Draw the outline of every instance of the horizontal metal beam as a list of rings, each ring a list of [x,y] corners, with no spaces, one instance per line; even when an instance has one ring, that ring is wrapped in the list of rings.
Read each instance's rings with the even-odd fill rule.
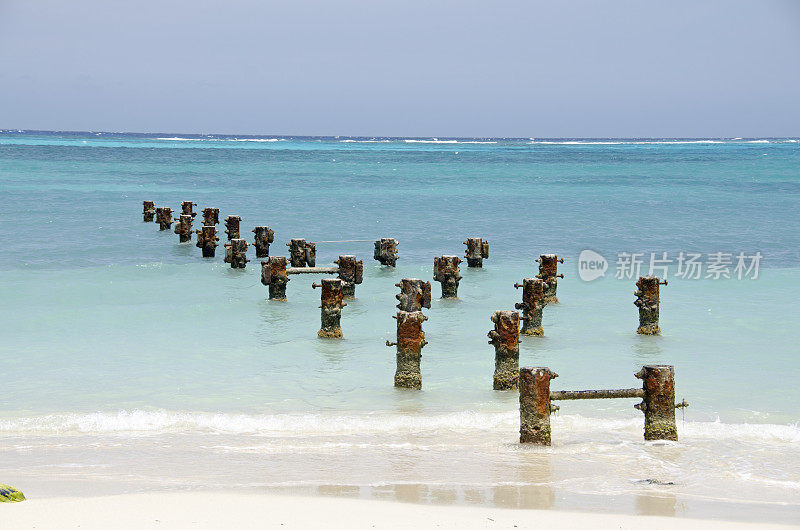
[[[287,267],[286,274],[338,274],[339,270],[339,267]]]
[[[645,394],[643,388],[633,388],[629,389],[597,390],[567,391],[550,391],[550,400],[568,400],[591,399],[626,398],[643,398]]]

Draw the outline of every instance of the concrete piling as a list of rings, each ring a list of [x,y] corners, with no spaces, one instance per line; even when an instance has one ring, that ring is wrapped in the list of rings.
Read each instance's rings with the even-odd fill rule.
[[[495,328],[488,333],[489,341],[495,348],[495,368],[493,384],[494,390],[505,390],[516,389],[519,372],[519,337],[520,317],[516,311],[495,311],[491,318]]]
[[[646,365],[634,375],[643,381],[644,398],[642,402],[635,407],[643,412],[645,417],[644,440],[670,440],[677,441],[677,431],[675,419],[675,394],[674,367],[670,365]],[[680,406],[689,405],[684,402]]]
[[[289,248],[290,260],[291,267],[315,267],[315,260],[316,256],[315,243],[306,242],[306,240],[302,238],[293,238],[286,244]]]
[[[270,244],[274,242],[274,231],[267,226],[257,226],[251,231],[255,234],[254,239],[254,243],[256,250],[256,257],[258,258],[269,257],[269,252]]]
[[[415,278],[403,278],[400,283],[394,285],[400,288],[401,292],[395,296],[399,302],[396,307],[402,311],[407,312],[414,312],[421,311],[422,308],[431,308],[431,286],[430,282]]]
[[[363,280],[363,260],[356,260],[356,256],[352,255],[340,255],[338,259],[333,262],[338,265],[338,277],[343,281],[342,290],[344,298],[351,298],[355,296],[355,289],[357,284],[361,284]]]
[[[204,225],[200,230],[196,230],[197,238],[196,246],[202,249],[202,256],[205,258],[215,256],[215,250],[218,245],[219,238],[217,236],[217,231],[215,225],[208,226]]]
[[[520,430],[520,443],[532,443],[538,445],[551,446],[551,430],[550,417],[551,411],[550,388],[550,380],[559,376],[548,368],[544,367],[537,367],[520,369],[519,374]]]
[[[520,333],[524,335],[543,336],[544,332],[542,326],[542,311],[545,305],[545,291],[547,284],[542,280],[538,278],[525,278],[522,284],[517,283],[513,284],[515,288],[523,287],[522,302],[515,304],[515,308],[523,310],[522,327]]]
[[[480,238],[470,237],[464,243],[467,247],[465,254],[466,259],[469,267],[474,268],[472,267],[482,268],[483,259],[489,259],[489,241],[484,241]]]
[[[156,211],[155,209],[155,205],[153,201],[143,201],[143,222],[153,222]]]
[[[442,255],[444,256],[434,258],[434,272],[433,279],[441,283],[442,294],[442,298],[457,298],[457,293],[459,282],[461,278],[459,265],[462,261],[458,256]]]
[[[193,207],[197,205],[191,201],[182,201],[181,206],[182,214],[192,216],[192,220],[197,214],[193,211]]]
[[[286,285],[289,280],[287,273],[287,258],[282,256],[274,256],[265,261],[261,262],[262,267],[261,284],[269,286],[269,300],[286,301]]]
[[[246,256],[246,252],[248,245],[245,239],[238,238],[231,240],[225,244],[225,256],[224,261],[230,264],[232,268],[246,268],[246,263],[250,261]]]
[[[192,227],[192,216],[187,214],[182,214],[177,218],[175,218],[175,221],[179,221],[175,224],[174,233],[179,234],[179,242],[182,243],[189,242],[191,239]]]
[[[225,218],[225,224],[226,228],[225,232],[229,241],[235,239],[240,239],[240,227],[241,217],[232,215]]]
[[[336,278],[334,279],[322,279],[320,284],[312,283],[313,288],[321,287],[321,324],[321,328],[318,332],[318,337],[323,338],[340,338],[343,336],[340,325],[341,311],[347,304],[343,302],[343,297],[342,288],[343,284],[342,280]]]
[[[173,219],[172,216],[172,209],[168,207],[161,207],[155,209],[156,217],[155,221],[159,224],[159,231],[169,230],[172,226]]]
[[[378,261],[383,265],[395,267],[398,256],[397,246],[399,245],[398,241],[392,238],[382,238],[374,242],[374,259]]]
[[[214,226],[219,224],[219,208],[206,207],[202,210],[203,216],[203,226]]]
[[[556,254],[543,254],[536,260],[539,264],[539,273],[536,277],[544,281],[547,285],[545,289],[545,304],[554,303],[559,303],[557,296],[557,278],[563,278],[564,274],[558,274],[557,269],[558,263],[564,263],[564,258],[559,259]]]
[[[637,330],[637,334],[650,335],[658,335],[661,331],[659,325],[660,285],[667,285],[667,281],[661,281],[657,276],[646,276],[639,278],[636,284],[637,289],[634,294],[637,297],[633,304],[639,308],[639,326]]]
[[[396,360],[397,366],[394,381],[394,385],[401,388],[422,389],[422,382],[420,364],[422,348],[427,344],[421,324],[428,318],[420,311],[410,312],[398,311],[394,317],[397,321],[397,342],[386,341],[386,346],[397,346]]]

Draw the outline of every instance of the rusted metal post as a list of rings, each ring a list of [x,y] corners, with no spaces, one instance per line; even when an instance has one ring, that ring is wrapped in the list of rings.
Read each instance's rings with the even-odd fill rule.
[[[403,278],[400,283],[394,285],[401,288],[401,292],[395,296],[399,302],[396,307],[402,311],[409,312],[421,311],[422,307],[430,309],[431,305],[431,286],[430,282],[415,278]]]
[[[219,208],[206,207],[202,210],[203,216],[203,226],[214,226],[219,224]]]
[[[495,348],[495,367],[493,389],[498,390],[516,389],[519,370],[519,329],[520,317],[516,311],[495,311],[490,319],[496,327],[487,334],[490,339],[489,344],[493,344]]]
[[[519,370],[520,436],[520,443],[532,443],[538,445],[551,446],[551,433],[550,416],[551,412],[550,393],[550,381],[559,375],[545,367],[536,367],[534,368],[523,368]]]
[[[168,207],[161,207],[156,209],[156,221],[159,225],[159,231],[169,230],[172,226],[173,219],[172,216],[172,209]]]
[[[197,205],[191,201],[182,201],[181,206],[182,214],[192,216],[192,220],[197,214],[193,211],[193,207]]]
[[[556,254],[543,254],[536,260],[539,264],[539,273],[536,277],[544,281],[547,285],[544,292],[545,298],[545,304],[554,303],[559,303],[557,296],[557,278],[563,278],[564,274],[557,274],[557,267],[558,263],[564,263],[564,258],[559,259]]]
[[[196,230],[197,238],[196,246],[202,249],[202,255],[204,258],[209,257],[215,257],[215,250],[218,245],[219,238],[217,236],[217,231],[214,225],[209,226],[202,226],[201,230]]]
[[[343,281],[337,278],[335,279],[322,279],[320,284],[313,283],[312,288],[322,287],[321,296],[321,328],[318,332],[318,337],[325,338],[340,338],[343,336],[340,325],[341,311],[347,304],[343,302],[342,286]]]
[[[306,240],[302,238],[293,238],[286,244],[289,248],[291,267],[314,267],[316,254],[315,247],[315,243],[306,242]]]
[[[251,231],[255,234],[254,243],[256,250],[256,257],[258,258],[269,257],[269,252],[270,244],[274,242],[274,231],[267,226],[257,226]]]
[[[542,311],[545,305],[545,299],[544,292],[547,285],[543,280],[536,278],[525,278],[522,284],[514,283],[515,288],[523,287],[522,303],[516,303],[514,308],[523,310],[523,313],[521,334],[537,336],[543,336],[544,332],[542,326]]]
[[[472,237],[467,239],[464,243],[467,247],[465,254],[466,259],[469,267],[473,267],[482,268],[483,259],[488,259],[489,255],[489,242],[481,239]]]
[[[262,267],[261,284],[269,286],[269,300],[286,301],[286,285],[289,280],[287,276],[287,258],[282,256],[271,257],[266,261],[261,262]]]
[[[143,201],[143,222],[153,222],[155,213],[155,205],[153,201]]]
[[[355,289],[357,284],[361,284],[363,280],[363,260],[356,260],[356,256],[352,255],[340,255],[338,259],[334,261],[338,266],[338,277],[343,281],[342,292],[344,297],[349,298],[355,296]]]
[[[644,398],[642,402],[634,407],[644,412],[645,418],[644,436],[645,440],[669,440],[678,441],[675,417],[675,407],[674,367],[670,365],[646,365],[634,375],[643,381]],[[681,406],[686,406],[685,401]]]
[[[382,238],[374,242],[374,259],[378,261],[383,265],[395,267],[398,256],[397,246],[399,245],[398,241],[392,238]]]
[[[225,231],[228,240],[239,239],[240,237],[240,227],[241,217],[231,215],[224,220],[226,229]]]
[[[224,261],[231,264],[231,268],[246,268],[246,263],[250,261],[246,256],[246,251],[249,244],[243,239],[239,238],[230,240],[230,242],[225,244],[225,256]]]
[[[400,311],[394,317],[397,321],[397,342],[386,341],[386,346],[397,346],[396,361],[397,367],[394,379],[394,385],[401,388],[422,389],[422,382],[420,364],[422,348],[427,344],[421,324],[428,318],[420,311],[410,312]]]
[[[191,239],[192,227],[192,216],[187,214],[181,214],[178,218],[174,218],[177,222],[173,232],[179,235],[179,242],[182,243],[189,242]]]
[[[443,256],[434,258],[434,274],[433,279],[441,283],[442,294],[442,298],[457,298],[457,293],[459,282],[461,278],[459,265],[462,260],[456,256],[443,255]]]
[[[647,276],[639,278],[636,284],[637,289],[634,294],[638,298],[633,302],[639,309],[639,326],[637,330],[637,334],[650,335],[658,335],[661,331],[659,325],[660,285],[667,285],[667,281],[660,282],[660,278],[654,276]]]

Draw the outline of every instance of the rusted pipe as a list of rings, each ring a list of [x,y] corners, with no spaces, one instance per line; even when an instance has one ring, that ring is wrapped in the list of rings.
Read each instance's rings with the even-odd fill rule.
[[[217,236],[217,231],[214,225],[208,226],[203,225],[201,230],[196,230],[197,238],[196,246],[202,249],[202,256],[205,258],[215,256],[215,250],[218,245],[219,238]]]
[[[646,365],[634,375],[643,381],[643,402],[634,406],[645,414],[644,440],[669,440],[678,441],[675,417],[675,394],[674,367],[670,365]]]
[[[355,294],[356,285],[363,282],[363,260],[356,260],[356,256],[352,255],[340,255],[338,259],[334,261],[338,266],[338,276],[343,282],[342,293],[345,298],[353,298]]]
[[[458,256],[444,255],[443,256],[434,258],[434,272],[433,279],[441,283],[442,294],[442,298],[457,298],[457,293],[459,282],[461,278],[459,265],[462,261]]]
[[[321,287],[321,324],[321,328],[318,332],[318,337],[325,338],[340,338],[343,336],[340,325],[341,311],[347,304],[343,302],[342,285],[343,281],[337,278],[335,279],[322,279],[320,284],[312,283],[313,288]]]
[[[554,401],[558,400],[602,399],[625,398],[641,398],[645,397],[645,393],[643,389],[637,388],[629,389],[599,390],[563,391],[554,391],[550,393],[550,399]]]
[[[395,267],[398,256],[397,246],[400,245],[398,241],[392,238],[382,238],[374,242],[374,259],[378,261],[383,265]]]
[[[287,276],[287,258],[282,256],[274,256],[265,261],[260,262],[262,266],[261,283],[269,287],[269,299],[277,301],[286,301],[286,283],[291,280]]]
[[[520,435],[520,442],[546,446],[551,445],[551,427],[550,423],[551,403],[550,380],[559,376],[548,368],[544,367],[524,368],[519,370]]]
[[[206,207],[202,210],[203,216],[203,226],[214,226],[219,224],[219,208]]]
[[[421,311],[422,308],[431,308],[431,286],[430,282],[415,278],[404,278],[398,283],[394,285],[401,288],[401,292],[395,296],[399,302],[396,307],[402,311],[409,312]]]
[[[225,244],[225,256],[224,261],[231,264],[231,268],[246,268],[246,263],[250,261],[246,256],[246,252],[248,245],[245,239],[237,238]]]
[[[315,243],[306,242],[306,240],[302,238],[293,238],[286,244],[289,248],[291,267],[315,267],[315,260],[316,256]]]
[[[240,237],[240,227],[241,217],[232,215],[225,218],[225,224],[226,228],[225,232],[228,240],[239,239]]]
[[[564,258],[558,258],[556,254],[543,254],[536,260],[539,264],[539,274],[535,277],[542,280],[547,284],[544,292],[545,300],[545,304],[554,303],[559,303],[557,296],[557,278],[563,278],[564,274],[558,274],[557,269],[558,263],[564,263]]]
[[[465,254],[466,259],[469,267],[475,267],[480,268],[482,267],[483,259],[488,259],[489,255],[489,241],[484,241],[480,238],[470,237],[464,243],[467,247]]]
[[[639,326],[637,330],[637,334],[650,335],[658,335],[661,331],[659,325],[660,289],[660,285],[667,285],[667,281],[660,282],[660,278],[653,276],[646,276],[639,278],[636,284],[637,289],[634,294],[637,297],[634,303],[639,309]]]
[[[143,222],[153,222],[155,213],[156,213],[155,209],[155,205],[153,201],[143,201]]]
[[[181,205],[182,215],[188,215],[192,217],[192,220],[197,214],[193,211],[193,207],[197,205],[191,201],[182,201]]]
[[[336,267],[288,267],[286,270],[287,274],[338,274],[340,268]]]
[[[178,218],[174,218],[177,222],[173,232],[179,235],[179,242],[182,243],[189,242],[191,239],[192,227],[192,216],[188,214],[181,214]]]
[[[269,257],[269,252],[270,244],[274,242],[274,231],[267,226],[257,226],[251,231],[255,234],[254,239],[254,243],[256,250],[256,257],[258,258]]]
[[[155,209],[156,215],[156,221],[159,225],[159,231],[169,230],[172,226],[173,219],[172,216],[172,209],[168,207],[161,207]]]
[[[422,348],[427,344],[421,324],[428,318],[420,311],[412,312],[400,311],[393,317],[397,320],[397,342],[386,341],[386,346],[397,346],[396,361],[397,366],[394,381],[396,387],[415,389],[422,389],[422,382],[420,364]]]
[[[542,324],[542,311],[545,305],[545,297],[544,293],[547,285],[544,281],[538,278],[525,278],[522,284],[514,283],[515,288],[523,287],[522,302],[515,304],[515,308],[523,310],[523,314],[521,334],[536,336],[544,336]]]
[[[495,328],[488,333],[489,341],[495,348],[495,368],[493,386],[494,390],[503,390],[516,389],[519,370],[519,327],[520,317],[516,311],[495,311],[491,318]]]

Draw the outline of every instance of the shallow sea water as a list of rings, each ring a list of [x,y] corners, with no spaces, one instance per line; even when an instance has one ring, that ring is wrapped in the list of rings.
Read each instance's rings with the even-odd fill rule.
[[[692,140],[445,140],[188,137],[190,136],[0,132],[0,187],[5,197],[0,259],[2,354],[0,409],[0,478],[35,496],[180,489],[223,488],[383,498],[406,501],[588,510],[796,522],[800,519],[800,398],[796,299],[800,293],[800,146],[796,139]],[[641,385],[632,375],[644,364],[675,364],[678,402],[684,398],[692,405],[678,414],[679,443],[644,443],[636,400],[564,402],[554,419],[552,448],[519,446],[517,394],[491,390],[494,351],[487,341],[492,311],[512,308],[522,295],[512,284],[537,273],[534,257],[549,251],[564,257],[558,304],[545,308],[544,338],[522,337],[520,365],[549,367],[560,374],[552,389],[623,388]],[[324,265],[347,253],[364,260],[364,282],[342,313],[343,341],[319,340],[319,292],[309,287],[319,276],[292,276],[286,303],[268,302],[252,246],[246,270],[231,270],[218,258],[204,260],[195,246],[140,220],[142,199],[178,209],[181,199],[221,208],[221,216],[242,215],[242,234],[263,223],[276,230],[271,255],[287,255],[284,243],[294,236],[319,241],[396,237],[401,243],[397,269],[380,267],[372,258],[372,242],[318,243],[317,264]],[[425,327],[427,344],[422,358],[423,392],[394,389],[394,349],[383,344],[394,336],[395,283],[406,276],[431,279],[433,256],[462,253],[468,236],[489,238],[492,253],[484,269],[463,269],[458,301],[434,299]],[[613,278],[617,252],[667,253],[673,258],[680,252],[763,254],[758,279],[685,280],[671,276],[662,291],[661,337],[637,337],[633,280]],[[587,283],[578,278],[577,257],[585,248],[597,251],[611,262],[606,277]]]

